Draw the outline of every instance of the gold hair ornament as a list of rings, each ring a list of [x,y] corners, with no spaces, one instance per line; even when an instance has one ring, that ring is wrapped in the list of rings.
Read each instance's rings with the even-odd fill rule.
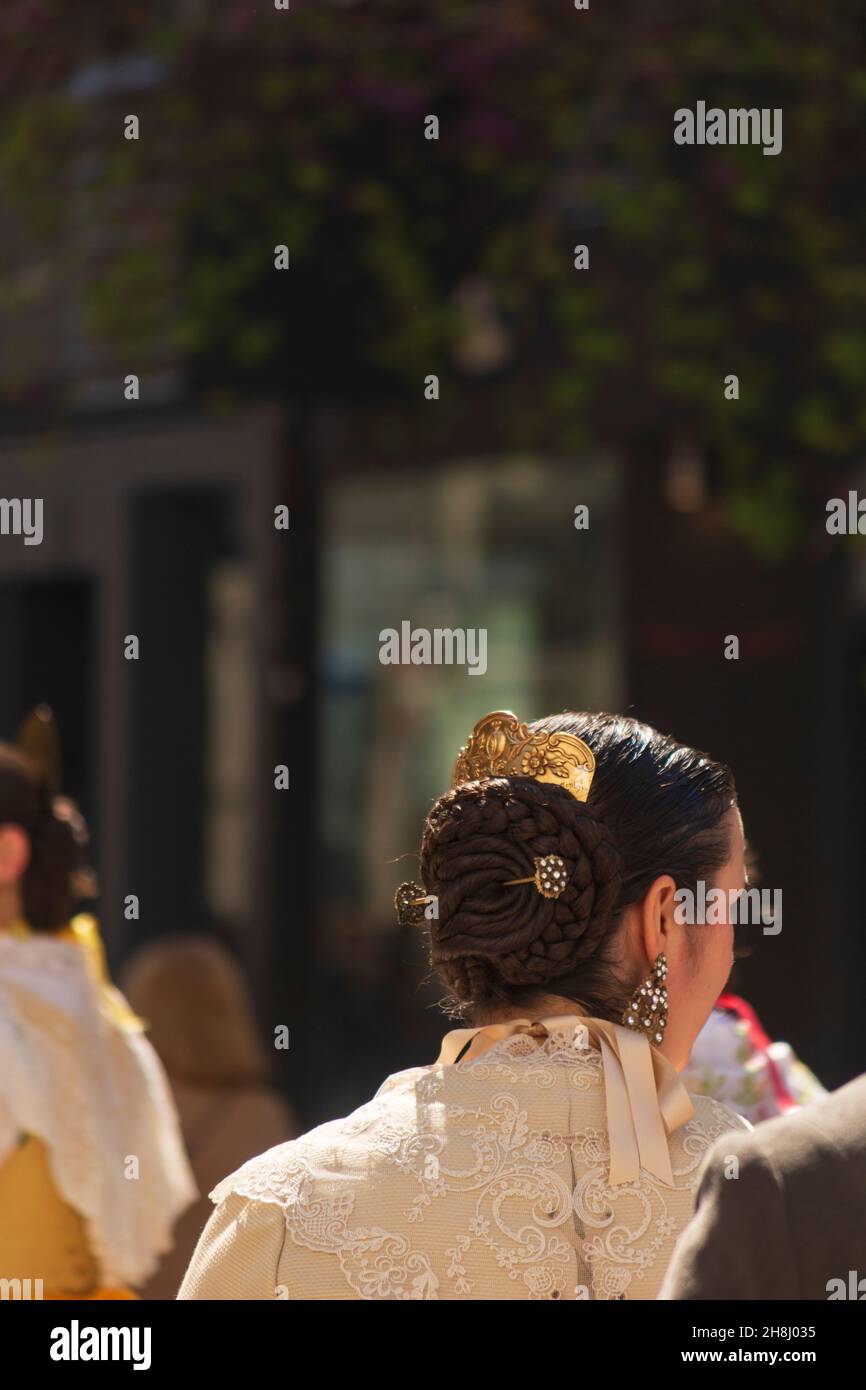
[[[425,895],[423,887],[414,881],[410,881],[400,885],[395,892],[394,900],[399,926],[410,926],[421,925],[425,919],[425,908],[429,901],[429,895]]]
[[[558,855],[535,857],[535,875],[504,881],[502,886],[513,886],[525,884],[534,884],[538,892],[547,899],[556,899],[561,895],[568,883],[568,875],[565,861]],[[426,909],[433,895],[425,895],[424,890],[417,882],[410,881],[400,885],[395,893],[394,901],[398,922],[402,926],[422,925],[426,917]]]
[[[467,743],[459,752],[452,774],[452,788],[465,783],[497,777],[528,777],[540,782],[559,785],[582,803],[587,800],[596,765],[593,753],[583,740],[572,734],[556,732],[533,732],[510,711],[493,711],[477,722]]]
[[[16,746],[37,766],[53,795],[59,792],[61,778],[61,755],[59,731],[52,710],[45,704],[39,704],[26,714],[19,725],[16,737]]]
[[[68,823],[72,836],[79,845],[84,846],[88,843],[87,827],[79,810],[69,798],[59,795],[61,780],[61,745],[58,725],[50,707],[44,703],[36,706],[24,716],[18,727],[15,746],[30,759],[45,779],[49,791],[52,813],[56,819]],[[71,872],[70,879],[70,891],[75,899],[95,898],[99,891],[95,871],[88,865],[82,865]]]
[[[587,744],[575,735],[557,732],[533,732],[510,711],[493,711],[477,722],[466,744],[460,751],[454,765],[451,784],[453,788],[462,784],[497,777],[527,777],[537,781],[560,786],[579,801],[586,802],[595,771],[595,758]],[[504,881],[504,887],[532,883],[546,899],[557,899],[567,886],[568,876],[565,861],[558,855],[536,857],[534,876]],[[407,882],[398,887],[394,900],[399,923],[403,925],[420,925],[425,919],[425,908],[431,899],[416,882]]]
[[[535,875],[528,877],[505,881],[504,886],[533,883],[540,894],[547,899],[557,899],[566,887],[568,880],[565,862],[560,856],[550,855],[535,858]]]

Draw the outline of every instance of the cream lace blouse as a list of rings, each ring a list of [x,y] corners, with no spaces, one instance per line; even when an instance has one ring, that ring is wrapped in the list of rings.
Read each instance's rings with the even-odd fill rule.
[[[179,1299],[652,1299],[657,1294],[675,1242],[691,1214],[701,1160],[716,1137],[749,1125],[712,1098],[687,1096],[671,1066],[645,1040],[615,1025],[570,1017],[448,1034],[438,1063],[390,1075],[367,1105],[248,1162],[210,1193],[217,1207],[203,1233],[178,1295]]]

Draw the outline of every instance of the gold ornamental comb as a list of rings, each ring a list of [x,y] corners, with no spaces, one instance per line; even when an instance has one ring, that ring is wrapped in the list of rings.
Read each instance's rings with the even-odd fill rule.
[[[458,754],[452,774],[452,788],[464,783],[497,777],[528,777],[543,783],[559,785],[581,802],[587,800],[596,765],[593,753],[584,741],[572,734],[556,732],[533,732],[510,711],[493,711],[477,722],[467,743]]]
[[[51,793],[59,793],[61,777],[61,755],[59,731],[52,710],[45,704],[40,704],[27,713],[19,725],[16,738],[16,746],[32,760],[44,777]]]

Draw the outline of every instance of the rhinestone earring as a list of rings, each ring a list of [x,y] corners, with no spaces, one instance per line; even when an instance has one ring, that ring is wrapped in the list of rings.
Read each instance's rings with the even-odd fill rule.
[[[665,953],[660,953],[654,964],[652,972],[635,992],[629,1005],[622,1016],[622,1023],[631,1030],[644,1032],[654,1046],[661,1044],[668,1019],[668,998],[666,985],[667,963]]]

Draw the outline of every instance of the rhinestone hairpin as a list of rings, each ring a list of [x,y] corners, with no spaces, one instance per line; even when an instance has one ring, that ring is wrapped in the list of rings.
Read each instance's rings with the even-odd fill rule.
[[[569,877],[564,859],[556,854],[534,858],[535,872],[532,876],[505,881],[504,886],[510,886],[532,883],[543,897],[555,900],[561,895],[567,885]],[[425,919],[425,910],[430,899],[418,883],[411,881],[399,885],[394,897],[394,903],[400,925],[405,926],[421,925]]]
[[[399,924],[403,926],[413,926],[422,924],[425,920],[425,906],[430,901],[423,888],[415,882],[410,881],[400,885],[395,893],[394,902]]]
[[[567,886],[568,876],[565,862],[559,855],[549,855],[535,858],[535,871],[534,876],[505,881],[505,886],[532,883],[543,897],[550,899],[557,899]]]

